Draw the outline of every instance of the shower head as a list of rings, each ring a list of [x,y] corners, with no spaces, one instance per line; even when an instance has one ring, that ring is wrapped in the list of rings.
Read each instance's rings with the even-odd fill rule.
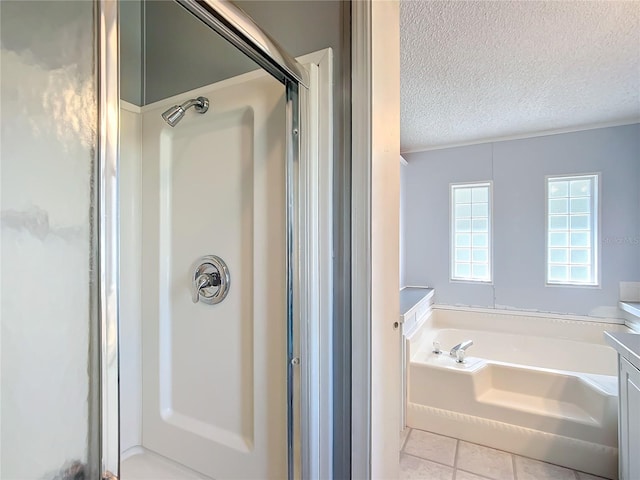
[[[184,116],[186,112],[190,107],[194,107],[196,112],[203,114],[209,109],[209,100],[205,97],[196,97],[198,98],[189,100],[180,105],[175,105],[162,113],[162,118],[173,128]]]
[[[173,127],[181,120],[185,113],[185,110],[181,106],[175,105],[170,108],[162,114],[162,118],[172,127]]]

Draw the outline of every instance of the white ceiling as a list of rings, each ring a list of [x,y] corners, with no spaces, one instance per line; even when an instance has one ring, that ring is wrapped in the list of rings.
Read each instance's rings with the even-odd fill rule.
[[[403,152],[416,151],[523,136],[545,132],[573,130],[640,121],[640,1],[453,1],[401,0],[401,147]]]

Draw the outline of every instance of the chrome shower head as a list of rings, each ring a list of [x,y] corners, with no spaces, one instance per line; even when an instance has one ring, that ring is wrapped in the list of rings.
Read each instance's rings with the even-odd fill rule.
[[[162,117],[172,128],[184,117],[185,111],[181,106],[175,105],[163,113],[162,112]]]
[[[184,116],[187,110],[192,106],[199,113],[203,114],[209,109],[209,100],[205,97],[198,97],[198,98],[189,100],[180,105],[175,105],[162,113],[162,118],[173,128]]]

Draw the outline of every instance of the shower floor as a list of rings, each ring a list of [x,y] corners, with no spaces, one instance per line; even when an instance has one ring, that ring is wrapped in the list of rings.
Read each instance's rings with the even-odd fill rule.
[[[122,455],[122,459],[120,471],[120,478],[123,480],[211,480],[210,478],[196,472],[163,456],[157,454],[142,447],[134,447],[129,449]]]

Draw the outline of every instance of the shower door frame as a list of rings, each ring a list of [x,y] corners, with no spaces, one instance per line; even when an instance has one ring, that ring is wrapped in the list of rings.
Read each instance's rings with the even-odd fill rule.
[[[319,473],[331,471],[331,433],[326,426],[331,423],[330,395],[322,392],[330,389],[331,345],[321,324],[330,322],[331,269],[323,264],[330,263],[331,249],[317,237],[331,238],[331,218],[318,219],[318,211],[328,211],[319,202],[331,197],[331,167],[319,168],[318,120],[311,115],[327,116],[318,100],[318,72],[314,69],[316,90],[310,93],[311,74],[253,22],[245,13],[230,2],[222,0],[174,0],[180,5],[255,61],[285,86],[286,158],[285,162],[286,208],[287,375],[288,478],[316,478]],[[120,450],[119,439],[119,365],[118,342],[119,239],[118,198],[119,144],[119,63],[118,0],[98,0],[97,6],[99,55],[98,66],[98,104],[99,126],[98,153],[98,224],[100,371],[100,471],[103,479],[115,480],[119,477]],[[317,232],[315,236],[305,232]]]
[[[119,417],[119,345],[118,341],[119,301],[119,229],[118,206],[119,138],[119,9],[118,0],[99,0],[96,6],[98,55],[97,64],[98,127],[97,134],[97,176],[96,180],[97,198],[97,266],[99,358],[98,369],[100,373],[99,392],[99,472],[103,480],[116,480],[119,475],[120,452]]]

